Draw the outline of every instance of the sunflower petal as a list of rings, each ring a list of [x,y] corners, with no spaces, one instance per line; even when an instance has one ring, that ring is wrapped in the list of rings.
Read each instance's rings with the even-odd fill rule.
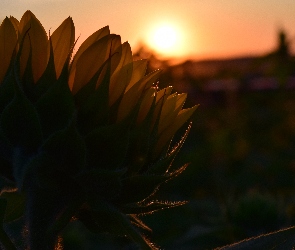
[[[17,36],[13,25],[9,18],[6,17],[3,21],[0,27],[0,59],[1,63],[0,72],[0,83],[1,83],[3,79],[10,64],[11,58],[16,45],[17,40]]]
[[[109,53],[111,44],[111,35],[107,36],[106,36],[101,39],[97,41],[87,48],[79,58],[77,62],[76,69],[75,77],[72,90],[73,94],[77,93],[77,91],[83,87],[94,75],[97,71],[107,59],[109,57]]]
[[[76,70],[76,66],[77,62],[80,57],[91,45],[99,40],[104,37],[110,34],[110,31],[108,26],[107,26],[100,29],[87,38],[81,45],[75,55],[71,64],[71,69],[69,79],[69,86],[72,87],[74,82]]]
[[[137,119],[137,123],[139,124],[140,123],[144,120],[152,106],[152,105],[154,102],[156,95],[156,90],[155,88],[151,88],[149,89],[148,89],[143,98],[139,111]]]
[[[133,62],[131,49],[129,43],[126,42],[122,44],[122,50],[120,62],[111,77],[110,88],[110,94],[109,105],[112,106],[119,98],[124,92],[131,78],[133,69]],[[120,84],[117,83],[119,82]]]
[[[174,122],[171,123],[170,126],[165,129],[160,136],[155,149],[156,154],[159,154],[161,151],[167,144],[171,139],[178,129],[180,129],[183,124],[189,119],[196,109],[197,109],[198,105],[196,105],[190,108],[181,110],[178,114],[174,121]]]
[[[126,92],[125,93],[123,97],[119,107],[117,121],[120,121],[126,117],[132,110],[136,105],[141,96],[143,91],[151,87],[154,82],[158,79],[160,71],[154,71],[144,77],[136,83]]]
[[[147,60],[138,60],[133,62],[133,67],[132,76],[130,81],[125,91],[126,92],[137,82],[145,75],[147,64]]]
[[[161,113],[159,126],[158,131],[158,133],[160,133],[167,127],[174,122],[174,120],[181,109],[186,99],[187,94],[185,93],[181,94],[170,95],[167,99],[163,106]]]
[[[45,30],[39,20],[35,16],[32,12],[28,11],[25,13],[20,21],[19,27],[20,33],[20,41],[26,35],[23,47],[21,62],[21,76],[24,73],[31,49],[32,49],[32,62],[33,76],[35,83],[39,79],[45,70],[47,65],[48,57],[48,39]]]
[[[52,43],[54,55],[54,60],[56,72],[57,79],[60,75],[67,58],[72,47],[74,43],[75,35],[75,29],[74,24],[71,17],[68,17],[53,33],[51,36]]]

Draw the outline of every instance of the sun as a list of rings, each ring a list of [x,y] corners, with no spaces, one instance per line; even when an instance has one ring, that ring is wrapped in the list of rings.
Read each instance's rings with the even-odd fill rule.
[[[180,29],[175,25],[169,23],[165,23],[154,26],[149,33],[147,39],[148,46],[158,54],[168,57],[173,57],[181,55],[183,48],[184,48],[182,43],[183,37],[183,35]]]
[[[176,30],[173,27],[169,26],[161,26],[163,27],[159,27],[155,32],[153,37],[153,41],[155,45],[158,49],[164,50],[168,50],[172,48],[176,44],[177,40],[177,34]]]

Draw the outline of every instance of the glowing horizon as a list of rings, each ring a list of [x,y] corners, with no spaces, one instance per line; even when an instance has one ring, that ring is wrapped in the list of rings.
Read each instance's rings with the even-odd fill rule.
[[[272,51],[276,46],[278,30],[282,28],[292,40],[294,53],[295,35],[295,17],[293,13],[295,9],[295,0],[283,0],[279,2],[272,0],[265,2],[259,2],[252,0],[246,1],[238,0],[234,2],[229,0],[222,1],[210,0],[205,2],[201,1],[185,0],[181,2],[173,0],[152,1],[148,2],[141,0],[134,2],[130,0],[120,1],[115,0],[107,2],[92,0],[79,1],[75,0],[18,0],[14,1],[2,0],[0,11],[0,22],[7,16],[11,15],[19,19],[27,9],[31,10],[44,25],[45,30],[55,30],[61,22],[69,16],[73,18],[76,29],[76,38],[80,36],[78,44],[83,41],[91,34],[100,28],[109,25],[112,33],[121,35],[123,41],[128,40],[134,52],[140,45],[145,44],[158,53],[167,58],[197,59],[227,57],[250,55],[260,55]],[[168,51],[156,49],[149,40],[153,32],[160,28],[163,22],[175,29],[177,41],[174,48]]]

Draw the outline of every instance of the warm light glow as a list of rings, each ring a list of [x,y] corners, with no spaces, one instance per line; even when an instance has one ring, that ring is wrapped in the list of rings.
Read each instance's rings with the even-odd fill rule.
[[[148,33],[147,42],[149,47],[157,53],[165,57],[172,57],[181,56],[184,52],[185,51],[183,43],[183,34],[181,30],[175,25],[168,23],[166,24],[161,24],[156,26]]]
[[[162,26],[156,30],[154,35],[153,40],[156,46],[160,49],[167,50],[167,49],[171,49],[176,44],[177,40],[177,35],[175,29],[169,26]]]

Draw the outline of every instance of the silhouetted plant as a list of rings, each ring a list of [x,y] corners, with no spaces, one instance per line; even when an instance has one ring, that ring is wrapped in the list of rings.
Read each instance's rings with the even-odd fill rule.
[[[187,165],[175,169],[171,166],[173,159],[180,149],[189,131],[189,127],[179,142],[174,146],[169,145],[174,134],[190,117],[198,106],[182,110],[187,94],[171,94],[172,88],[157,89],[157,80],[161,71],[155,71],[146,75],[146,60],[133,61],[130,47],[127,42],[121,44],[120,36],[111,34],[108,27],[98,30],[85,40],[72,58],[75,39],[74,25],[72,19],[68,18],[48,37],[40,21],[28,10],[19,21],[13,17],[5,18],[0,28],[0,161],[1,165],[0,174],[0,243],[6,249],[52,249],[60,247],[60,232],[73,220],[79,220],[91,231],[99,234],[105,232],[128,237],[142,249],[154,249],[158,248],[145,237],[143,231],[151,231],[137,216],[181,205],[186,202],[164,202],[151,199],[159,186],[183,172]],[[19,242],[20,235],[15,237],[7,234],[6,226],[17,219],[21,228],[23,242]]]

